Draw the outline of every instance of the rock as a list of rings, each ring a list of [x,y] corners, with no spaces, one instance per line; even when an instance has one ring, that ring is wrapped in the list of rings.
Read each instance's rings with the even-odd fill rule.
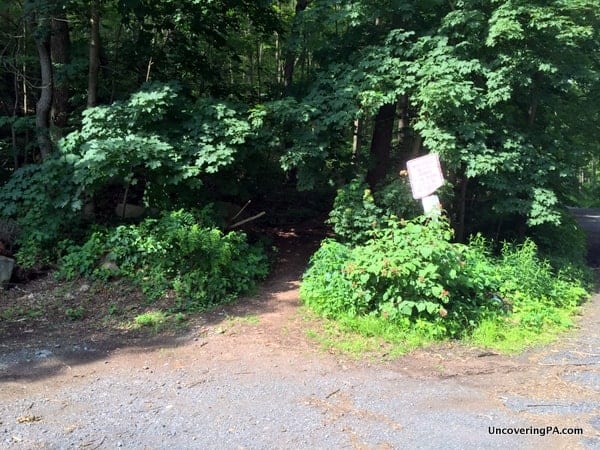
[[[78,291],[81,293],[83,293],[89,291],[90,287],[88,284],[83,284],[79,287]]]
[[[111,261],[105,259],[102,263],[101,266],[102,269],[112,273],[116,273],[120,270],[118,266],[115,262]]]
[[[42,359],[51,357],[54,354],[50,351],[45,349],[41,350],[37,350],[35,354],[36,358]]]
[[[15,263],[14,259],[2,256],[0,256],[0,286],[4,284],[9,282],[11,278]]]

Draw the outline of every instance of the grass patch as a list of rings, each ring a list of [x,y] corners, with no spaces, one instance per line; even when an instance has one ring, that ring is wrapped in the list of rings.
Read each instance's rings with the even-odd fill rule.
[[[405,354],[417,348],[427,347],[438,341],[418,330],[407,328],[402,329],[390,322],[374,316],[348,317],[336,320],[318,318],[313,314],[311,321],[318,321],[318,326],[307,330],[307,337],[318,343],[324,350],[340,352],[355,359],[371,355],[378,357],[394,358]],[[305,320],[309,320],[310,313],[305,313]]]
[[[67,318],[71,321],[76,321],[83,320],[85,316],[86,312],[85,307],[82,305],[75,307],[69,307],[65,309],[65,314]]]
[[[149,311],[138,315],[134,318],[132,327],[136,329],[149,328],[157,332],[169,329],[178,329],[184,327],[186,322],[188,321],[188,315],[180,312],[176,313],[172,313],[159,310],[152,311]]]
[[[168,314],[162,311],[151,311],[139,315],[135,317],[134,322],[137,328],[147,327],[152,328],[156,330],[162,329],[167,322],[169,318]]]
[[[485,320],[475,329],[471,335],[465,338],[465,341],[475,346],[488,348],[496,350],[502,353],[510,354],[519,353],[528,348],[536,346],[548,344],[556,340],[560,334],[572,328],[573,324],[571,320],[558,325],[554,324],[549,324],[541,329],[535,330],[518,326],[518,325],[509,321]]]
[[[22,319],[35,319],[39,318],[43,316],[44,312],[41,307],[24,307],[15,306],[11,307],[4,308],[0,313],[0,319],[8,321],[14,321]]]
[[[258,325],[260,322],[260,318],[256,315],[247,315],[249,316],[240,317],[238,320],[242,323],[244,323],[250,325]]]
[[[427,331],[427,324],[423,323],[419,326],[400,327],[395,324],[374,315],[364,317],[348,317],[334,320],[330,319],[321,319],[319,325],[308,330],[306,336],[318,343],[323,350],[339,352],[355,359],[372,356],[391,358],[402,356],[418,348],[425,348],[451,339],[442,339]],[[468,345],[497,351],[504,354],[516,354],[532,347],[548,344],[555,341],[561,334],[572,328],[572,321],[559,324],[547,324],[540,329],[533,329],[517,326],[513,321],[495,318],[482,321],[472,332],[456,342]]]

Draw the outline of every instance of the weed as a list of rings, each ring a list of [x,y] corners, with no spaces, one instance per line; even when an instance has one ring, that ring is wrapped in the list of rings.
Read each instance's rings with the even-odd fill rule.
[[[184,314],[180,312],[174,315],[174,319],[177,324],[181,324],[187,321],[188,319],[188,317]]]
[[[82,305],[77,307],[72,307],[66,308],[65,313],[66,316],[69,320],[74,321],[82,320],[84,318],[85,314],[85,309]]]
[[[148,327],[158,329],[167,321],[167,316],[165,312],[159,311],[153,311],[144,313],[137,316],[134,320],[135,324],[141,327]]]
[[[251,325],[257,325],[260,323],[260,319],[258,316],[254,315],[250,315],[242,317],[240,319],[241,322]]]
[[[38,317],[42,314],[41,310],[35,309],[31,309],[23,307],[17,306],[12,307],[8,307],[0,312],[0,318],[7,321],[12,321],[17,320],[24,317],[34,318]]]

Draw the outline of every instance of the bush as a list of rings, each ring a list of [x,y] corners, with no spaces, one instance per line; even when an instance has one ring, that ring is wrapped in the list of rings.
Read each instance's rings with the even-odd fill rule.
[[[584,232],[578,224],[572,214],[568,212],[562,212],[560,219],[560,224],[556,225],[547,223],[531,228],[530,233],[533,239],[538,246],[541,255],[548,259],[553,267],[572,270],[576,272],[578,276],[585,276],[586,256],[586,237]]]
[[[512,320],[527,328],[542,329],[545,324],[562,325],[571,325],[564,320],[564,311],[573,311],[587,294],[581,283],[573,280],[561,272],[556,272],[546,260],[540,260],[537,255],[537,246],[532,240],[526,240],[522,245],[516,246],[505,244],[499,261],[500,283],[498,290],[501,295],[510,303],[513,314]]]
[[[0,187],[0,216],[15,221],[21,230],[15,242],[18,251],[16,257],[20,265],[26,267],[48,263],[56,258],[55,245],[67,235],[73,235],[73,230],[79,229],[81,201],[78,199],[77,188],[72,181],[72,166],[68,159],[63,157],[52,157],[37,165],[31,165],[18,169],[4,186]]]
[[[375,231],[386,225],[387,221],[390,217],[412,218],[418,215],[418,205],[411,197],[409,187],[406,180],[397,178],[385,184],[374,195],[363,179],[355,179],[345,186],[338,190],[328,222],[332,226],[338,240],[353,244],[362,244],[375,235]]]
[[[5,184],[0,184],[0,219],[14,219],[22,231],[17,244],[19,251],[16,258],[22,267],[56,262],[56,244],[63,239],[77,240],[85,237],[77,234],[79,230],[87,231],[82,219],[82,206],[91,199],[101,200],[112,185],[122,186],[121,196],[133,186],[145,206],[163,209],[196,205],[199,197],[212,195],[211,189],[201,190],[203,179],[233,165],[239,153],[248,150],[253,132],[242,107],[224,102],[202,99],[195,103],[183,96],[177,84],[150,83],[124,101],[118,101],[109,106],[90,108],[84,111],[81,127],[60,140],[56,154],[39,164],[32,164],[16,170]],[[106,214],[111,218],[115,207],[123,198],[115,199],[111,194]]]
[[[407,318],[413,322],[425,320],[447,324],[447,334],[453,335],[474,324],[480,314],[499,309],[490,294],[493,290],[493,270],[481,248],[450,243],[452,232],[446,220],[428,221],[421,217],[407,222],[390,220],[387,226],[374,233],[375,237],[364,244],[351,249],[333,241],[326,241],[314,256],[309,269],[304,277],[301,292],[302,299],[316,310],[329,316],[377,314],[392,322]]]
[[[70,245],[60,263],[59,276],[69,279],[82,276],[104,279],[113,276],[123,276],[137,283],[151,300],[163,297],[168,290],[173,290],[175,298],[173,310],[189,310],[200,309],[229,300],[253,287],[256,279],[266,276],[268,268],[265,255],[259,248],[249,245],[244,234],[240,232],[225,233],[201,221],[203,214],[195,215],[189,212],[177,211],[164,213],[160,219],[146,219],[138,225],[123,225],[113,229],[95,231],[82,246]]]
[[[364,244],[353,248],[332,240],[324,241],[311,260],[311,264],[304,276],[300,292],[303,301],[324,316],[341,319],[351,317],[374,316],[403,328],[420,328],[430,336],[443,337],[460,337],[471,334],[484,321],[509,322],[533,330],[542,330],[546,325],[569,326],[565,318],[587,294],[581,283],[554,271],[548,263],[538,258],[536,245],[530,239],[520,246],[505,245],[500,257],[494,258],[488,253],[485,241],[479,236],[466,245],[451,242],[452,230],[444,218],[428,221],[422,217],[409,221],[390,220],[386,227],[373,231],[374,236]]]

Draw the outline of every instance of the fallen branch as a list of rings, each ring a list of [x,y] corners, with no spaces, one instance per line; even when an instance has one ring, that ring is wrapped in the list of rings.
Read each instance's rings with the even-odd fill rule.
[[[251,221],[259,218],[265,215],[267,213],[263,211],[263,212],[260,213],[229,226],[226,228],[231,229],[237,227]]]
[[[231,221],[235,220],[235,219],[241,215],[241,214],[247,207],[251,202],[251,200],[248,200],[246,204],[231,218]]]

